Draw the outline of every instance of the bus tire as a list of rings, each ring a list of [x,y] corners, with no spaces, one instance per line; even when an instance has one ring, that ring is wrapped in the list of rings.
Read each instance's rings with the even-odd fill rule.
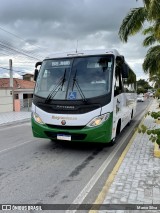
[[[133,118],[133,111],[132,109],[131,118],[129,122],[128,122],[127,126],[129,126]]]
[[[119,120],[117,125],[116,132],[116,137],[120,134],[121,126],[121,120]]]
[[[131,121],[133,118],[133,109],[131,115]]]
[[[109,143],[108,145],[111,146],[115,145],[116,141],[116,138],[113,138]]]

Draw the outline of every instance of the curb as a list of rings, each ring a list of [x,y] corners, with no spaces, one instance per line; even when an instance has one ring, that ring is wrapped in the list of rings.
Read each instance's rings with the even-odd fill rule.
[[[18,124],[22,124],[26,122],[29,122],[30,120],[30,118],[25,118],[27,119],[18,120],[10,122],[5,122],[7,123],[0,124],[0,127],[3,127],[10,126]]]
[[[154,156],[158,158],[160,158],[160,150],[159,146],[155,141],[154,146]]]
[[[138,131],[136,130],[130,140],[130,141],[122,153],[113,169],[107,179],[104,186],[103,187],[101,191],[98,195],[93,205],[93,206],[96,205],[101,205],[104,201],[107,194],[111,186],[111,184],[112,184],[117,173],[125,157],[133,143],[135,138],[136,138]],[[95,210],[94,211],[91,207],[91,211],[90,209],[89,213],[98,213],[99,211],[99,209]]]

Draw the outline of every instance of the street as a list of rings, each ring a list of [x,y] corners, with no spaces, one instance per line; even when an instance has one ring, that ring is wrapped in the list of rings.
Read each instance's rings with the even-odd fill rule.
[[[135,117],[129,126],[126,127],[118,137],[114,146],[104,146],[97,144],[68,144],[68,142],[59,143],[44,139],[33,138],[31,130],[31,126],[30,122],[8,126],[0,127],[0,136],[1,140],[0,153],[0,204],[4,203],[8,204],[12,203],[21,204],[25,203],[26,204],[52,204],[93,203],[103,186],[107,178],[121,154],[143,116],[146,108],[149,103],[149,99],[144,102],[137,103],[137,112]]]

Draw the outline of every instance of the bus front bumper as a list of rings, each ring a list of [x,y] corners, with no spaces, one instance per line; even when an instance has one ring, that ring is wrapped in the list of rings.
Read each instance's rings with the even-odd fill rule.
[[[102,124],[96,127],[87,127],[87,126],[78,129],[78,127],[75,129],[73,126],[73,130],[70,126],[67,130],[67,126],[65,126],[64,130],[62,126],[61,125],[59,129],[57,126],[48,125],[44,124],[43,125],[38,123],[32,118],[32,129],[33,135],[34,137],[43,138],[48,138],[54,140],[60,140],[86,142],[106,143],[108,143],[111,141],[112,131],[112,116],[110,116],[109,119]]]

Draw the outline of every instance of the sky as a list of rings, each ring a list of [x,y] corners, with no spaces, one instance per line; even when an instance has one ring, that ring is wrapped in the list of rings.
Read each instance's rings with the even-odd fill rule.
[[[143,72],[142,65],[147,49],[142,46],[144,38],[141,33],[129,38],[127,43],[124,43],[119,39],[118,32],[123,19],[132,8],[143,6],[142,0],[135,1],[137,0],[1,0],[0,13],[0,77],[9,77],[9,59],[12,59],[13,65],[14,77],[22,78],[20,77],[26,73],[34,73],[34,66],[37,61],[42,60],[49,55],[59,52],[64,52],[79,49],[77,50],[106,49],[117,49],[124,57],[137,76],[137,80],[142,79],[148,79],[148,76]]]

